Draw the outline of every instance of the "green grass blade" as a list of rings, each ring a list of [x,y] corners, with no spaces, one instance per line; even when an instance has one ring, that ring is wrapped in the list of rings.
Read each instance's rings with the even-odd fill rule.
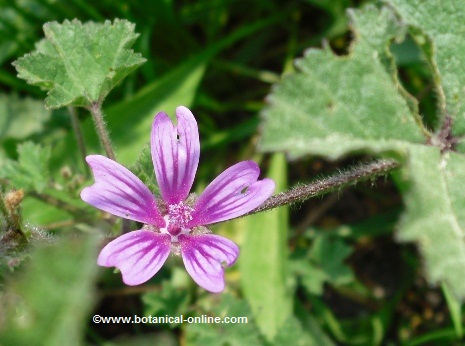
[[[245,234],[241,250],[240,265],[244,294],[252,308],[259,328],[268,340],[272,340],[281,326],[291,314],[292,308],[292,301],[289,290],[286,286],[287,266],[288,211],[287,206],[264,213],[260,213],[245,219]],[[287,181],[286,162],[283,154],[275,154],[272,158],[270,167],[267,176],[275,180],[277,186],[276,191],[281,191],[286,188]]]

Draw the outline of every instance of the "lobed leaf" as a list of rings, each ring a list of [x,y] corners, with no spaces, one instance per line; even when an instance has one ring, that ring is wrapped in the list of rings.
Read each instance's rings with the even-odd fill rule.
[[[108,130],[112,133],[119,134],[112,138],[116,151],[118,162],[127,165],[134,165],[138,158],[146,157],[141,167],[139,162],[131,168],[138,175],[141,168],[149,175],[153,168],[150,157],[150,145],[149,147],[150,130],[154,117],[159,111],[165,111],[170,114],[174,114],[175,108],[180,105],[189,107],[192,103],[198,86],[203,76],[208,61],[212,55],[212,51],[207,51],[182,63],[178,66],[142,89],[131,98],[120,102],[104,110],[105,118],[108,122]],[[101,149],[92,119],[88,118],[83,122],[82,127],[85,143],[90,153],[96,153]],[[75,146],[73,137],[68,136],[53,150],[62,165],[64,160],[69,159],[69,150]],[[139,177],[145,180],[144,173]]]
[[[18,162],[7,158],[4,163],[0,168],[0,177],[7,179],[14,188],[21,188],[27,191],[33,191],[42,192],[47,186],[49,179],[49,174],[48,163],[50,156],[50,147],[43,147],[30,142],[26,142],[18,145]]]
[[[327,235],[320,235],[315,238],[310,249],[304,253],[299,254],[292,259],[291,269],[300,277],[303,285],[309,293],[319,295],[323,294],[324,284],[327,282],[335,286],[340,285],[347,284],[353,281],[354,279],[351,269],[344,262],[352,252],[351,247],[346,244],[343,240],[338,237]]]
[[[424,37],[420,37],[418,31],[425,36],[432,46],[428,51],[431,65],[436,75],[436,85],[439,104],[439,115],[443,118],[448,114],[454,119],[454,132],[462,136],[465,132],[465,104],[464,100],[465,94],[465,45],[463,21],[463,15],[465,11],[465,1],[445,1],[435,0],[431,1],[413,0],[388,0],[399,15],[404,23],[415,28],[417,41],[425,48],[427,44]]]
[[[420,143],[425,141],[416,118],[411,111],[411,106],[402,94],[392,74],[392,69],[388,61],[387,44],[398,35],[393,14],[386,9],[379,11],[373,7],[367,7],[364,12],[353,12],[353,17],[356,42],[348,56],[335,56],[327,47],[323,50],[308,49],[304,58],[296,62],[297,72],[284,79],[268,98],[270,105],[263,112],[263,133],[260,145],[262,151],[285,151],[294,158],[310,153],[328,156],[333,159],[350,152],[365,150],[376,152],[391,150],[404,152],[408,142]]]
[[[130,49],[139,34],[134,34],[134,25],[125,20],[115,19],[113,23],[106,21],[102,24],[90,22],[83,24],[76,19],[72,21],[65,20],[62,24],[55,22],[46,23],[43,27],[46,39],[37,46],[37,50],[18,59],[14,64],[18,72],[18,77],[23,79],[48,91],[48,96],[45,100],[46,106],[50,108],[58,108],[66,106],[78,106],[87,107],[96,102],[101,102],[115,85],[130,73],[145,62],[144,58]]]
[[[272,17],[260,20],[238,29],[232,33],[183,61],[160,77],[140,90],[132,97],[104,109],[105,116],[110,134],[117,133],[112,139],[119,162],[126,165],[132,165],[142,150],[148,150],[149,132],[154,117],[157,112],[163,111],[173,115],[176,107],[182,105],[189,107],[192,103],[198,87],[204,75],[205,69],[216,54],[240,40],[274,23],[277,17]],[[91,119],[87,118],[82,125],[85,143],[90,152],[98,152],[100,145]],[[59,165],[63,165],[65,160],[69,165],[70,155],[70,148],[74,148],[74,138],[68,136],[54,148],[54,155]],[[146,167],[147,172],[154,167]]]
[[[465,297],[465,172],[464,146],[454,146],[455,135],[462,134],[465,129],[462,110],[465,80],[463,56],[465,41],[461,16],[465,5],[452,2],[429,1],[409,0],[404,1],[390,0],[391,4],[402,18],[401,22],[389,8],[378,9],[372,6],[351,13],[355,40],[347,56],[335,56],[329,49],[308,51],[305,57],[297,62],[297,71],[277,86],[269,97],[270,105],[263,113],[263,134],[260,149],[268,151],[287,151],[293,158],[308,154],[319,154],[334,159],[349,153],[366,152],[382,155],[394,155],[405,163],[400,174],[408,186],[403,190],[406,209],[401,219],[397,236],[399,240],[417,242],[425,261],[427,276],[432,283],[446,282],[454,294],[462,301]],[[419,46],[431,60],[431,65],[438,75],[435,81],[440,101],[438,113],[441,127],[433,133],[428,131],[422,122],[415,101],[399,84],[393,59],[389,51],[390,44],[408,31],[407,23],[415,26],[414,35],[424,34],[431,40],[432,54],[427,44]]]

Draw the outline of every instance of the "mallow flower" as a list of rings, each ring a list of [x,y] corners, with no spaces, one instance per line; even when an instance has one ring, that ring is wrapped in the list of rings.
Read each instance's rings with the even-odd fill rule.
[[[257,180],[260,172],[257,164],[251,160],[238,163],[227,169],[212,181],[198,197],[189,194],[192,187],[200,156],[200,147],[197,123],[190,110],[183,106],[176,108],[177,126],[175,126],[165,112],[157,113],[152,126],[151,139],[151,151],[155,174],[161,196],[154,196],[145,184],[130,171],[115,161],[99,155],[90,155],[86,159],[93,172],[95,183],[81,192],[81,198],[92,206],[117,216],[143,223],[143,228],[122,235],[107,244],[101,251],[98,257],[98,264],[107,267],[117,267],[121,272],[124,283],[128,285],[137,285],[146,282],[158,272],[171,253],[181,255],[187,271],[196,283],[208,291],[219,292],[224,289],[224,267],[233,265],[239,254],[238,246],[226,238],[211,234],[208,225],[241,216],[261,205],[274,192],[275,182],[270,179]]]

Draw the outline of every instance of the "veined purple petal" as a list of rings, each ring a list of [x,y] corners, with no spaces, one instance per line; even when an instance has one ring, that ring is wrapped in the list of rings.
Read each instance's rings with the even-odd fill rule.
[[[98,265],[108,267],[116,267],[121,271],[123,278],[123,282],[128,285],[138,285],[147,281],[157,273],[166,260],[170,253],[171,243],[171,239],[169,235],[146,230],[139,230],[124,234],[107,244],[100,253],[97,261]]]
[[[92,169],[95,180],[95,182],[92,186],[84,188],[81,193],[81,198],[86,202],[97,208],[117,216],[161,227],[165,227],[165,222],[157,208],[155,198],[143,182],[127,169],[118,163],[103,156],[97,155],[89,155],[86,159]]]
[[[164,201],[170,204],[176,204],[184,200],[187,196],[192,186],[199,160],[200,152],[200,147],[197,123],[189,109],[181,106],[176,108],[177,122],[177,126],[174,126],[167,114],[162,112],[157,114],[153,123],[151,137],[151,149],[155,172],[160,191]]]
[[[181,250],[183,261],[187,271],[196,283],[208,291],[216,293],[223,291],[225,285],[224,278],[224,266],[231,266],[237,259],[239,252],[237,245],[231,241],[218,235],[205,234],[203,235],[180,235],[178,239],[181,246]]]
[[[191,227],[201,225],[205,225],[226,220],[243,215],[261,205],[267,198],[271,196],[275,188],[275,184],[273,180],[266,178],[257,182],[260,171],[258,165],[252,161],[243,161],[227,169],[211,182],[199,197],[194,207],[192,218],[187,227]]]

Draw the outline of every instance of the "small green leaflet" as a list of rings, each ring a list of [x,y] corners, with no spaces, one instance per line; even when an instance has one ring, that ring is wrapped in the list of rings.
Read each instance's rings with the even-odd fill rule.
[[[351,269],[344,262],[352,252],[351,247],[344,242],[341,238],[327,235],[318,235],[314,240],[310,248],[307,252],[301,254],[297,253],[291,260],[291,270],[297,274],[301,279],[303,285],[310,293],[318,295],[323,295],[324,283],[327,282],[335,286],[347,284],[354,281],[354,278]]]
[[[96,102],[101,102],[116,84],[146,61],[140,54],[133,52],[130,48],[138,36],[134,31],[134,24],[124,20],[115,19],[113,23],[106,21],[102,24],[90,22],[83,24],[76,19],[72,21],[65,20],[62,25],[56,22],[48,22],[43,26],[45,37],[37,46],[35,51],[20,58],[14,62],[19,77],[31,84],[36,85],[49,92],[45,102],[47,108],[58,108],[66,106],[78,106],[87,107]]]
[[[28,191],[33,191],[42,192],[47,186],[49,179],[49,173],[48,164],[50,156],[50,147],[43,147],[30,142],[26,142],[18,145],[18,162],[10,159],[5,159],[3,164],[0,168],[0,177],[7,179],[14,188],[21,189]]]

